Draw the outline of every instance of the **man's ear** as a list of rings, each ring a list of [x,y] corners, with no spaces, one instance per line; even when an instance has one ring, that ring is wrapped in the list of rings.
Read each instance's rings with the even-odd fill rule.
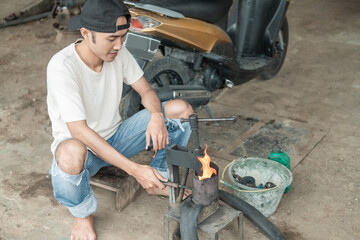
[[[80,32],[83,38],[85,39],[89,37],[91,36],[89,36],[90,32],[89,30],[83,27],[83,28],[80,29]]]

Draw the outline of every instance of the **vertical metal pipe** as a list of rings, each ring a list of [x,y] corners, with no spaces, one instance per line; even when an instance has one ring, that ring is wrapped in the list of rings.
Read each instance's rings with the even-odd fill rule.
[[[183,175],[182,180],[180,184],[180,185],[184,186],[186,185],[186,181],[188,176],[189,170],[189,168],[185,168],[184,174]],[[182,188],[181,187],[178,198],[177,197],[176,202],[180,203],[182,201],[184,194],[184,190],[186,189]]]
[[[198,156],[199,156],[201,152],[200,145],[198,130],[199,130],[198,123],[198,118],[197,114],[193,114],[189,116],[189,121],[192,132],[192,135],[194,147],[194,153]]]

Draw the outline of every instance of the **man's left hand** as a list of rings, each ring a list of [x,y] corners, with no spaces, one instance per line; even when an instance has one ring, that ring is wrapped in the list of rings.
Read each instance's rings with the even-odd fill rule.
[[[169,143],[169,136],[165,123],[163,114],[161,112],[158,112],[151,114],[151,118],[147,127],[146,134],[146,145],[145,149],[148,149],[150,145],[150,139],[152,139],[153,146],[153,150],[155,151],[154,157],[156,156],[157,152],[158,151],[165,148]]]

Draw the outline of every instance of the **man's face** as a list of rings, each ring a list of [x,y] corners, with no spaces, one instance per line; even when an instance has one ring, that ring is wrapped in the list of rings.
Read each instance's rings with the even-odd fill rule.
[[[128,29],[123,29],[125,30],[120,30],[114,33],[110,33],[92,32],[88,33],[91,35],[88,39],[88,43],[90,48],[96,56],[103,60],[103,61],[110,62],[114,60],[118,53],[122,49],[122,45],[125,39]],[[122,25],[127,23],[126,17],[122,16],[117,19],[116,25]]]

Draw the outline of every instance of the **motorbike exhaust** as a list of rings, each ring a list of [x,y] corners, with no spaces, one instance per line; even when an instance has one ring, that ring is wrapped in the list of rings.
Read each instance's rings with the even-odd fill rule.
[[[179,98],[185,100],[194,107],[194,106],[198,106],[205,105],[210,101],[211,96],[211,92],[206,88],[202,86],[198,85],[168,85],[161,88],[155,89],[161,102]]]

